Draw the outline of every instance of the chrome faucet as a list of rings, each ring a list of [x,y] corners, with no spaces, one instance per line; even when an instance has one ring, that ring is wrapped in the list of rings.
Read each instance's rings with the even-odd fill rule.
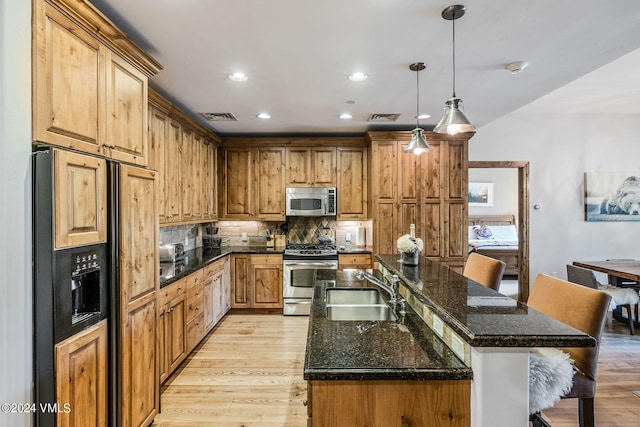
[[[374,276],[368,273],[363,270],[360,270],[357,275],[357,278],[361,280],[365,279],[372,283],[376,285],[387,292],[390,296],[389,303],[395,303],[398,301],[397,294],[398,284],[400,280],[397,275],[391,275],[391,285],[388,285]]]

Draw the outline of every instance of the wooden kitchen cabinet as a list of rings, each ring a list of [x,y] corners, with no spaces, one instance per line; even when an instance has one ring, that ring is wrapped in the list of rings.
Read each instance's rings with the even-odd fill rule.
[[[159,171],[159,214],[160,224],[199,223],[217,219],[217,201],[216,146],[217,136],[207,131],[185,115],[153,90],[149,90],[149,123],[150,167]]]
[[[283,268],[281,255],[251,255],[250,280],[250,287],[253,295],[252,308],[283,308],[283,285],[282,280]]]
[[[471,382],[459,380],[404,381],[396,380],[386,381],[309,381],[307,385],[308,401],[308,427],[351,427],[357,425],[386,426],[401,425],[401,420],[408,421],[406,425],[464,427],[471,425]]]
[[[107,231],[107,215],[106,211],[107,195],[107,168],[105,160],[98,158],[64,150],[54,149],[53,153],[54,161],[54,212],[54,241],[55,249],[105,242]]]
[[[175,370],[182,362],[186,357],[187,353],[186,338],[186,296],[184,290],[179,295],[167,302],[159,308],[158,338],[160,375],[160,383],[164,382]],[[179,286],[179,282],[177,282],[169,286]]]
[[[368,201],[367,166],[367,147],[337,147],[337,219],[366,219],[368,215],[367,205]]]
[[[374,223],[374,251],[378,253],[397,253],[397,239],[402,235],[409,233],[410,224],[417,224],[416,233],[420,236],[419,196],[418,192],[420,188],[418,175],[420,163],[420,157],[403,153],[403,149],[408,145],[408,141],[375,141],[371,147],[371,169],[377,173],[372,173],[370,195],[372,199]]]
[[[35,25],[34,43],[33,126],[33,140],[101,155],[103,141],[106,135],[106,110],[105,106],[106,54],[107,48],[75,22],[68,18],[56,8],[43,1],[35,1],[34,5]]]
[[[281,221],[286,219],[285,214],[285,148],[273,147],[275,148],[256,148],[256,210],[257,218],[262,220]]]
[[[286,185],[293,187],[307,187],[311,186],[326,187],[336,187],[336,147],[286,147]]]
[[[231,255],[231,292],[232,296],[231,303],[231,308],[283,308],[282,283],[282,255],[276,254],[256,254],[252,255]]]
[[[339,270],[348,269],[372,269],[371,254],[339,254],[338,258],[339,266]]]
[[[204,333],[207,334],[221,319],[226,312],[226,308],[227,304],[225,300],[226,297],[225,292],[225,282],[228,282],[228,275],[225,279],[225,272],[229,270],[224,268],[228,265],[229,256],[222,259],[217,260],[210,264],[204,268]]]
[[[169,119],[169,125],[167,142],[165,146],[164,165],[164,170],[165,200],[164,204],[165,210],[165,222],[175,222],[180,221],[181,217],[182,197],[181,191],[182,169],[183,167],[181,158],[182,148],[182,127],[180,123],[173,119]]]
[[[204,285],[203,268],[186,277],[187,286],[186,299],[186,320],[187,353],[191,352],[204,336]]]
[[[103,143],[106,156],[113,159],[144,166],[148,166],[149,158],[147,135],[148,129],[148,78],[119,55],[109,52],[107,64],[106,94],[107,108],[106,114],[107,122],[107,130],[106,139]]]
[[[160,65],[133,44],[99,12],[79,2],[60,0],[48,2],[39,0],[34,2],[35,30],[33,41],[34,60],[33,77],[33,138],[35,143],[44,143],[68,148],[144,166],[148,165],[147,138],[147,86],[149,77],[160,71]]]
[[[166,149],[168,144],[169,118],[167,112],[159,108],[152,104],[149,105],[148,133],[150,156],[149,167],[158,172],[157,177],[157,200],[159,220],[161,224],[166,222],[166,212],[167,192],[165,186],[166,175],[165,164]]]
[[[254,162],[255,150],[252,148],[241,148],[227,147],[222,150],[220,185],[222,193],[219,198],[220,207],[218,211],[222,213],[222,218],[235,219],[254,219]]]
[[[231,308],[251,308],[252,296],[250,290],[249,281],[250,255],[240,254],[233,254],[230,258],[230,270],[231,292]]]
[[[368,132],[367,139],[371,145],[370,159],[372,174],[369,190],[373,221],[374,253],[397,253],[396,242],[398,237],[409,232],[409,224],[416,224],[416,235],[424,241],[424,249],[421,255],[434,260],[447,261],[451,266],[462,265],[467,254],[467,174],[467,144],[473,133],[451,136],[430,132],[423,133],[432,149],[419,156],[404,153],[403,149],[410,139],[410,132]]]
[[[121,165],[120,172],[120,234],[119,238],[120,268],[120,350],[121,372],[119,384],[122,401],[121,419],[118,424],[122,426],[145,426],[150,424],[157,413],[159,402],[159,384],[157,344],[157,306],[156,293],[159,285],[158,266],[158,240],[159,228],[155,195],[155,172],[131,166]]]
[[[55,345],[55,366],[56,402],[60,406],[56,417],[58,427],[82,427],[87,426],[106,427],[108,418],[108,403],[107,399],[108,385],[108,358],[107,321],[106,319]]]

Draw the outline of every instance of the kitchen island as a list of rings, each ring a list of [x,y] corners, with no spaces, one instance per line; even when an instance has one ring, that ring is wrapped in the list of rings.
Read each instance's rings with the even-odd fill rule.
[[[309,326],[304,376],[309,382],[310,425],[361,425],[378,426],[425,425],[515,427],[528,425],[528,354],[531,347],[586,347],[595,345],[594,339],[582,333],[464,277],[442,264],[421,259],[418,267],[406,267],[398,263],[398,255],[376,255],[383,271],[375,273],[381,278],[384,273],[397,275],[401,278],[400,292],[409,303],[406,316],[398,316],[398,321],[337,321],[328,319],[324,288],[316,287]],[[338,272],[336,286],[374,286],[355,279],[355,272],[346,272]]]

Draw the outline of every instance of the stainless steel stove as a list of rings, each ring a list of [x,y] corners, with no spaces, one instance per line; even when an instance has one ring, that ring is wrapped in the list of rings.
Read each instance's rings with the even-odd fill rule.
[[[327,244],[290,244],[285,248],[284,259],[300,259],[298,258],[288,258],[291,257],[305,257],[319,259],[337,259],[337,250],[335,245]]]
[[[284,315],[308,315],[310,311],[314,289],[322,280],[328,286],[335,286],[335,273],[338,268],[338,253],[335,245],[321,244],[289,244],[285,249],[283,256],[283,281]]]

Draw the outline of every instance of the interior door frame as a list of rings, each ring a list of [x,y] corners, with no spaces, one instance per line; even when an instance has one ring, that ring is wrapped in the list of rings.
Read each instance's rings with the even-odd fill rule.
[[[529,170],[529,161],[468,161],[468,169],[493,168],[514,168],[518,170],[518,224],[517,224],[519,240],[518,263],[519,268],[518,279],[518,301],[526,303],[529,296],[529,286],[530,282],[529,271]]]

